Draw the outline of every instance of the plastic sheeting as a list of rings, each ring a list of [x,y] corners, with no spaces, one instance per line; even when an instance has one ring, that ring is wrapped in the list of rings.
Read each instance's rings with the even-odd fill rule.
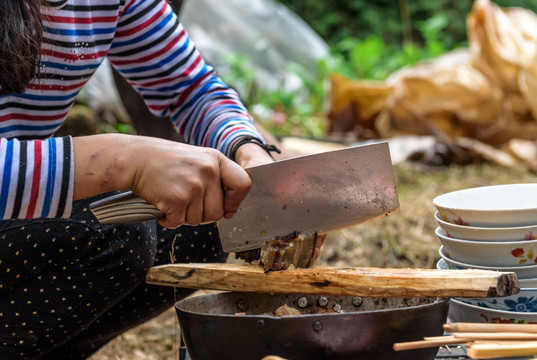
[[[288,62],[296,62],[312,74],[317,71],[317,61],[328,56],[328,46],[302,19],[278,2],[271,0],[185,0],[180,17],[187,31],[207,62],[214,67],[219,75],[225,74],[228,67],[223,55],[242,54],[250,59],[249,65],[255,69],[259,87],[273,89],[280,87],[290,89],[299,88],[302,84],[298,76],[287,69]],[[80,95],[80,99],[89,104],[96,111],[104,109],[126,116],[112,76],[109,63],[105,61],[90,80]]]
[[[281,4],[272,0],[186,0],[181,13],[181,20],[192,39],[206,60],[221,74],[225,72],[227,67],[223,54],[241,54],[250,59],[250,64],[255,68],[259,86],[268,89],[281,87],[292,89],[301,86],[298,77],[287,69],[289,62],[298,63],[311,73],[316,73],[318,59],[327,57],[329,53],[328,46],[301,18]]]
[[[98,111],[105,109],[117,114],[123,118],[127,118],[126,111],[122,104],[121,99],[115,84],[110,63],[106,58],[94,74],[86,84],[79,95],[78,99],[88,104],[93,110]]]

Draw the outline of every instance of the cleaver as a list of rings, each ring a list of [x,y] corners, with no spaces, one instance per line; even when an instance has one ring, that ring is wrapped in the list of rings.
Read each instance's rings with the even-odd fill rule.
[[[232,219],[221,219],[217,223],[224,252],[237,252],[260,248],[273,238],[284,236],[294,233],[316,232],[320,234],[331,232],[395,213],[400,209],[388,143],[384,141],[360,145],[309,155],[300,156],[246,169],[253,182],[250,190]],[[129,191],[91,203],[90,208],[101,223],[121,223],[145,221],[159,218],[164,214]]]

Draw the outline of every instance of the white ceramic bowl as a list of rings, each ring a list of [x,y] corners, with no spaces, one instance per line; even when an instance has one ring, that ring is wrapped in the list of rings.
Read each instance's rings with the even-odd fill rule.
[[[493,242],[466,240],[458,239],[446,236],[445,230],[440,227],[436,227],[435,234],[440,240],[448,257],[454,260],[475,265],[490,266],[525,266],[537,264],[537,240],[500,242],[498,241]]]
[[[441,219],[440,215],[437,211],[435,214],[435,218],[439,226],[443,228],[448,236],[460,239],[482,241],[510,241],[533,240],[537,240],[537,225],[517,227],[501,227],[497,228],[487,227],[481,227],[467,226],[451,223]]]
[[[521,289],[530,288],[537,288],[537,278],[531,278],[527,279],[518,279],[519,281],[520,287]]]
[[[537,265],[518,266],[506,267],[483,266],[477,265],[464,263],[450,259],[446,254],[442,245],[439,250],[439,253],[441,257],[446,263],[449,269],[473,269],[492,270],[506,272],[513,272],[516,274],[518,279],[530,279],[537,278]]]
[[[453,298],[450,301],[450,305],[448,319],[452,322],[462,322],[485,323],[537,323],[537,312],[520,312],[491,309],[465,303]]]
[[[487,308],[506,311],[527,312],[537,312],[537,288],[521,288],[519,293],[510,296],[504,297],[469,298],[454,298],[457,300],[465,303]]]
[[[520,286],[521,289],[532,288],[537,288],[537,278],[529,278],[527,279],[518,279]],[[442,257],[437,263],[436,266],[437,270],[438,269],[446,270],[450,268],[447,263]],[[460,269],[458,268],[453,268],[456,269]]]
[[[433,202],[442,219],[447,219],[454,224],[484,227],[508,227],[533,225],[537,224],[537,182],[527,184],[513,184],[488,186],[465,189],[444,194],[436,197]]]

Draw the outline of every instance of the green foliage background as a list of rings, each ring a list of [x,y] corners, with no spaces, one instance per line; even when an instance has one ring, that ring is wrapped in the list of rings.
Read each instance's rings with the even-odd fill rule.
[[[412,40],[421,43],[425,40],[419,30],[419,23],[438,15],[445,18],[447,23],[443,32],[442,41],[445,49],[451,49],[466,42],[466,17],[472,8],[473,0],[342,0],[330,1],[308,0],[279,0],[300,16],[326,41],[331,45],[335,44],[348,37],[360,39],[364,39],[371,35],[380,36],[387,44],[400,45],[404,40],[409,41],[409,33]],[[494,2],[503,7],[521,6],[537,12],[537,0],[495,0]]]
[[[299,75],[304,85],[300,92],[281,89],[267,92],[261,89],[255,81],[255,70],[250,67],[248,58],[238,53],[228,58],[230,69],[223,79],[236,88],[247,105],[257,105],[266,110],[284,114],[286,121],[276,123],[273,116],[262,115],[249,106],[254,116],[265,128],[278,137],[291,135],[322,139],[326,136],[326,125],[328,81],[330,73],[338,73],[351,79],[383,80],[398,69],[415,64],[422,60],[433,59],[455,48],[467,46],[466,19],[471,10],[474,0],[340,0],[330,1],[308,0],[280,0],[314,29],[330,45],[330,58],[319,60],[317,72],[313,74],[304,71],[299,64],[288,63],[289,69]],[[537,12],[537,0],[492,0],[501,7],[519,6]]]

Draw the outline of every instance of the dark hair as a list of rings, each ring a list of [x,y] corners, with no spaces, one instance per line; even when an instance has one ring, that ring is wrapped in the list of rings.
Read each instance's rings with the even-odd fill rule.
[[[0,94],[5,94],[13,92],[22,93],[26,88],[29,82],[38,75],[42,37],[42,20],[40,12],[40,7],[44,4],[45,0],[0,0]]]

